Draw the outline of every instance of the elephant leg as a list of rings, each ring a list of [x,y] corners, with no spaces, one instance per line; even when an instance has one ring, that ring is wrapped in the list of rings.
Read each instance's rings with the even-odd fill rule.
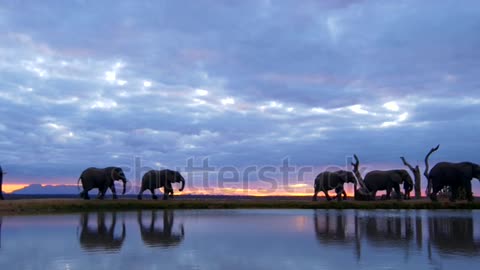
[[[342,191],[343,196],[343,200],[347,200],[347,194],[345,190]]]
[[[156,194],[155,196],[155,189],[151,188],[150,191],[152,195],[152,199],[157,200],[158,198]]]
[[[437,193],[444,187],[440,185],[436,185],[434,184],[432,188],[432,191],[429,196],[432,202],[433,201],[438,201],[437,194]]]
[[[328,190],[324,189],[321,191],[323,191],[327,200],[327,201],[331,201],[331,198],[328,193]]]
[[[337,201],[341,201],[342,199],[343,191],[339,192],[336,194]]]
[[[172,198],[174,197],[174,192],[173,188],[169,188],[171,189],[167,189],[165,193],[167,196],[167,197]]]
[[[402,198],[400,192],[400,187],[399,185],[395,185],[394,187],[395,193],[396,191],[397,200],[401,200]]]
[[[103,200],[105,196],[106,190],[106,188],[99,188],[99,194],[97,198],[101,200]]]
[[[465,186],[465,189],[467,201],[471,202],[473,201],[472,186],[471,181],[468,181]]]
[[[371,197],[373,198],[371,198],[374,202],[376,200],[376,196],[377,190],[373,190],[371,193]]]
[[[116,193],[115,185],[113,183],[110,187],[110,189],[112,193],[112,197],[113,199],[117,199],[118,197]]]
[[[142,200],[142,195],[145,189],[142,187],[141,188],[138,195],[137,194],[137,199],[140,200]]]
[[[390,200],[391,196],[391,189],[389,188],[387,188],[386,193],[385,200]]]
[[[173,190],[172,185],[167,183],[163,188],[163,200],[167,200],[169,196],[169,194],[172,194],[172,198],[173,196]]]
[[[168,200],[169,195],[172,191],[173,194],[173,189],[169,188],[166,186],[164,187],[163,200]]]
[[[335,189],[337,201],[341,201],[342,200],[342,196],[344,192],[343,186],[339,186],[336,188]]]
[[[314,192],[312,199],[312,201],[317,201],[317,196],[319,191],[317,187],[315,187]]]
[[[88,189],[84,189],[80,194],[80,197],[84,199],[85,200],[89,200],[90,198],[88,193],[89,191]]]
[[[457,186],[451,186],[451,192],[450,199],[449,197],[450,202],[455,202],[458,197],[459,191],[459,187]]]

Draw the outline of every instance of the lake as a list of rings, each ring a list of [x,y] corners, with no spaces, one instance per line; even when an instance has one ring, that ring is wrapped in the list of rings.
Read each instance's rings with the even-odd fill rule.
[[[0,219],[0,269],[159,269],[387,269],[480,269],[480,211],[418,210],[377,210],[373,211],[359,210],[174,210],[160,211],[145,210],[137,212],[114,212],[59,215],[5,216]]]

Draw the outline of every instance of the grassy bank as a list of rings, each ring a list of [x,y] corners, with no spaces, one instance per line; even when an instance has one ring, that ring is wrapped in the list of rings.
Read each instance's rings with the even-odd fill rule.
[[[304,199],[273,200],[257,199],[240,200],[230,199],[219,199],[185,200],[185,199],[165,201],[142,200],[142,201],[130,199],[114,200],[94,200],[86,201],[78,199],[23,199],[25,200],[0,201],[0,214],[28,214],[82,212],[83,211],[110,211],[114,210],[123,211],[143,209],[251,209],[255,208],[262,209],[365,209],[480,209],[480,202],[469,203],[465,202],[458,202],[454,203],[444,202],[433,203],[427,200],[391,201],[381,201],[367,202],[355,201],[333,202],[322,201],[314,202]]]

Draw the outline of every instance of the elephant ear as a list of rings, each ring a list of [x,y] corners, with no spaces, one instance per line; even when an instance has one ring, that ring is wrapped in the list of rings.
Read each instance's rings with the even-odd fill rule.
[[[467,162],[465,163],[460,164],[458,168],[459,172],[464,178],[465,179],[471,180],[473,177],[474,164],[472,163]]]
[[[391,178],[392,181],[398,184],[401,184],[403,181],[404,177],[401,171],[397,171],[397,172],[392,173]]]
[[[349,172],[343,170],[339,170],[339,171],[334,172],[341,178],[343,182],[347,182],[348,180]]]

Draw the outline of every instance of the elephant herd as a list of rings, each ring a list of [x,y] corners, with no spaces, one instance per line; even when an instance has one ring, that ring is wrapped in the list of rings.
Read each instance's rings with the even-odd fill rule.
[[[360,172],[358,156],[354,155],[355,162],[352,162],[353,171],[342,170],[321,172],[314,180],[314,194],[312,199],[316,201],[319,192],[323,192],[327,200],[332,199],[328,193],[331,189],[335,191],[337,200],[345,200],[347,195],[344,189],[344,183],[354,183],[354,199],[359,200],[375,200],[378,191],[386,191],[385,199],[390,199],[393,190],[399,200],[401,198],[401,185],[403,184],[404,199],[409,199],[411,190],[415,190],[415,197],[420,199],[420,186],[421,178],[419,166],[414,167],[407,163],[405,159],[401,157],[404,164],[412,171],[415,181],[413,181],[408,171],[403,169],[391,170],[376,170],[368,172],[363,178]],[[472,201],[473,197],[471,180],[475,178],[480,180],[480,165],[470,162],[461,162],[457,163],[447,162],[439,162],[429,171],[428,159],[431,154],[439,149],[439,145],[430,150],[425,158],[425,168],[424,175],[428,181],[428,186],[425,194],[433,201],[437,201],[437,193],[445,187],[450,187],[450,200],[455,201],[458,197],[460,188],[465,189],[467,201]],[[113,167],[99,168],[89,167],[82,172],[78,180],[82,185],[83,189],[80,193],[80,197],[87,200],[90,198],[88,192],[93,189],[97,188],[99,192],[96,198],[103,199],[109,188],[113,195],[113,199],[117,199],[115,181],[122,181],[123,185],[122,195],[126,192],[127,179],[121,167]],[[185,178],[177,171],[165,169],[163,170],[150,170],[143,175],[140,190],[137,197],[141,201],[144,190],[150,190],[153,200],[158,198],[154,190],[163,187],[163,199],[166,200],[174,194],[172,183],[182,183],[179,191],[183,191],[185,184]],[[4,171],[0,168],[0,199],[4,199],[1,190]]]
[[[420,170],[418,166],[414,168],[406,162],[405,158],[401,157],[402,162],[414,173],[415,183],[412,179],[408,171],[403,169],[391,170],[378,170],[370,171],[363,178],[359,170],[359,160],[356,154],[354,156],[355,162],[351,162],[353,167],[352,171],[340,170],[331,172],[327,171],[318,174],[314,181],[314,191],[313,200],[316,201],[318,192],[323,192],[327,200],[332,200],[327,191],[335,190],[337,200],[346,199],[346,193],[344,189],[344,183],[353,183],[355,187],[354,190],[354,196],[356,200],[375,200],[377,191],[386,191],[385,199],[390,199],[393,189],[398,199],[401,199],[401,194],[400,185],[403,184],[404,194],[403,199],[410,199],[410,192],[415,189],[416,197],[420,198],[420,183],[421,181]],[[425,170],[424,174],[428,182],[428,186],[426,190],[426,195],[433,201],[437,201],[437,193],[445,187],[449,187],[451,191],[449,199],[453,202],[458,198],[459,189],[462,188],[466,191],[466,197],[468,201],[472,201],[473,197],[471,180],[474,178],[480,180],[480,165],[470,162],[461,162],[457,163],[447,162],[439,162],[429,171],[428,159],[431,154],[439,149],[439,145],[430,150],[425,158]],[[357,190],[357,184],[361,185]]]
[[[91,167],[84,170],[79,177],[78,181],[82,183],[83,190],[80,194],[80,197],[87,200],[89,199],[88,193],[91,189],[98,188],[99,191],[98,198],[103,199],[107,190],[110,189],[113,195],[113,199],[117,199],[115,185],[115,181],[122,181],[123,185],[123,190],[122,194],[125,194],[127,180],[123,170],[119,167],[96,168]],[[142,199],[142,195],[145,190],[149,190],[151,192],[153,200],[158,198],[155,194],[155,189],[164,187],[163,199],[165,200],[169,197],[173,197],[173,192],[172,183],[178,182],[182,185],[179,191],[183,191],[185,184],[185,180],[179,172],[166,169],[164,170],[150,170],[143,175],[140,191],[137,197],[140,201]]]

